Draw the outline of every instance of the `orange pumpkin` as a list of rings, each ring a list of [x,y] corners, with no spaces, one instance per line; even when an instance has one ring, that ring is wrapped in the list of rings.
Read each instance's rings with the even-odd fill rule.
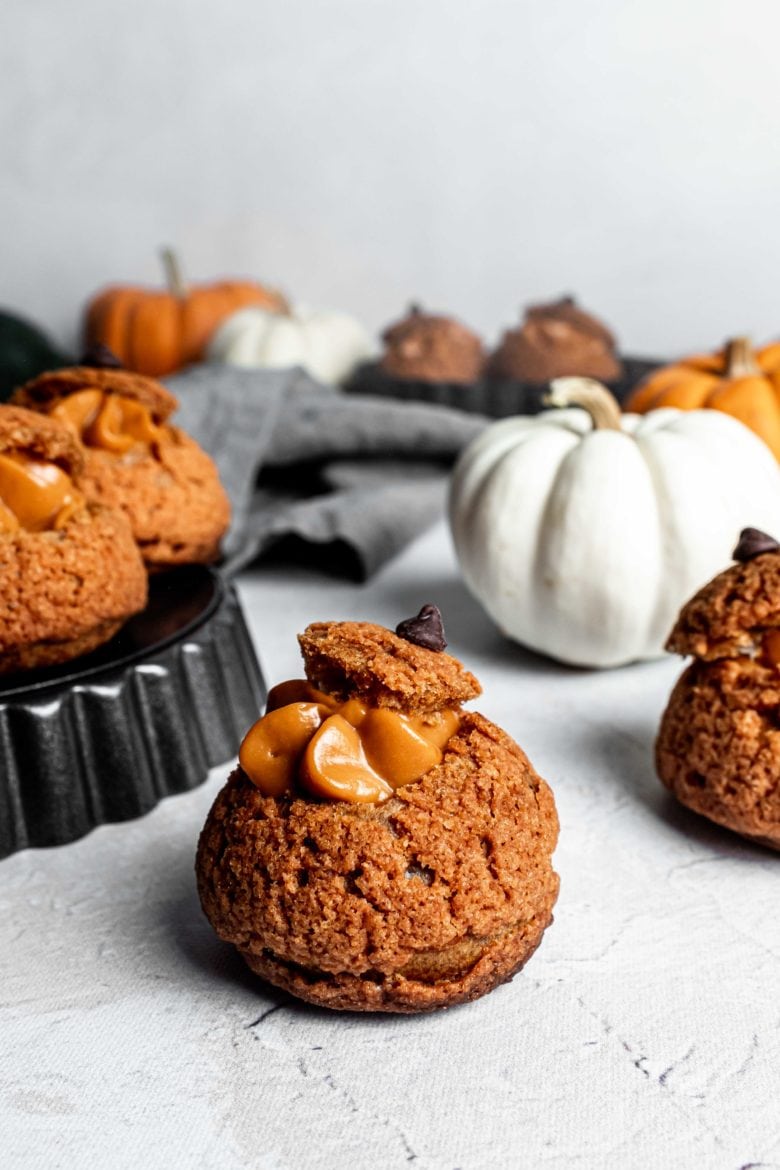
[[[625,404],[625,411],[643,413],[662,407],[674,407],[685,410],[707,408],[719,410],[740,420],[762,438],[780,460],[780,343],[774,343],[755,353],[748,338],[741,337],[728,342],[722,350],[712,355],[697,355],[663,368],[649,375],[636,389]]]
[[[183,283],[175,256],[168,248],[162,252],[168,287],[164,290],[127,286],[112,286],[97,294],[86,308],[85,339],[87,346],[102,343],[115,353],[125,368],[150,376],[161,376],[203,359],[208,342],[222,320],[242,307],[253,305],[284,313],[289,307],[280,293],[254,282],[227,280],[209,284],[188,286]]]

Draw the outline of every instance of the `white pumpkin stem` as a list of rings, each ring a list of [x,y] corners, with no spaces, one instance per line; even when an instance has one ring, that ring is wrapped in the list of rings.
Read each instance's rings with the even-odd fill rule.
[[[755,376],[760,376],[762,372],[756,360],[750,337],[737,337],[726,343],[725,352],[726,378],[737,378]]]
[[[160,249],[160,254],[164,270],[166,283],[171,294],[180,300],[186,299],[187,287],[183,278],[179,261],[173,249],[167,246]]]
[[[557,407],[580,406],[588,412],[592,420],[594,429],[608,429],[621,430],[621,409],[616,399],[606,387],[594,379],[576,376],[554,378],[550,384],[550,391],[543,400],[545,405]]]

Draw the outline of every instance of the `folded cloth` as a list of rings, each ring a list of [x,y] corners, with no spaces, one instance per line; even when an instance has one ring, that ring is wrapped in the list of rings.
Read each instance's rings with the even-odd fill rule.
[[[342,574],[364,580],[442,514],[449,468],[461,449],[487,425],[489,419],[443,407],[346,394],[317,383],[301,370],[248,370],[209,364],[193,367],[165,381],[181,402],[175,422],[192,435],[215,460],[233,505],[233,521],[223,544],[225,572],[232,574],[275,545],[317,561]]]

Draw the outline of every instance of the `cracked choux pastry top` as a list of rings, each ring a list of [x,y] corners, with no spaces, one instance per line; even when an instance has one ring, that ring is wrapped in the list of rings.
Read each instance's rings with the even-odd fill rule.
[[[394,632],[368,622],[318,622],[299,637],[307,677],[282,683],[269,692],[267,713],[248,731],[239,753],[239,765],[216,799],[201,835],[196,865],[201,905],[220,938],[236,946],[252,970],[273,984],[315,1004],[342,1010],[420,1012],[475,999],[513,976],[535,950],[551,920],[559,882],[550,862],[559,828],[552,793],[514,740],[484,717],[461,706],[481,692],[477,679],[445,651],[439,611],[428,605]]]
[[[0,406],[0,675],[61,663],[89,652],[112,637],[129,617],[143,609],[147,598],[147,574],[125,516],[87,498],[82,479],[83,453],[70,429],[59,422],[15,406]]]
[[[213,461],[192,438],[169,421],[178,404],[176,398],[158,381],[120,368],[110,352],[101,347],[98,353],[91,351],[79,366],[43,374],[16,391],[13,401],[19,405],[49,415],[68,427],[84,449],[83,490],[88,497],[125,512],[147,567],[152,571],[190,563],[209,563],[218,558],[220,541],[229,524],[230,506]]]
[[[675,686],[662,720],[656,746],[656,764],[660,779],[684,805],[733,831],[780,850],[780,543],[756,529],[744,529],[733,555],[736,563],[714,578],[684,606],[667,644],[667,650],[694,658]]]

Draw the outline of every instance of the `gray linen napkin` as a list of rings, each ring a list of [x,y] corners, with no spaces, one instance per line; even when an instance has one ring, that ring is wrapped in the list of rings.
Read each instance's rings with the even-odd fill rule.
[[[489,422],[483,417],[436,406],[346,394],[315,382],[301,370],[254,371],[209,364],[192,368],[165,381],[181,402],[174,421],[189,433],[214,457],[233,506],[232,524],[223,545],[226,573],[233,573],[275,545],[300,555],[302,548],[333,571],[364,580],[442,514],[449,467],[462,448]]]

